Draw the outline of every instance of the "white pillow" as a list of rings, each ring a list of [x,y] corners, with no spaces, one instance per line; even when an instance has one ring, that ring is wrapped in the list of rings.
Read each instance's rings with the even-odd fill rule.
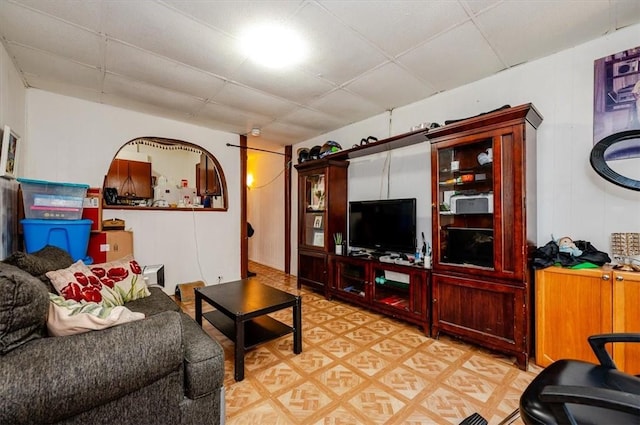
[[[83,301],[68,300],[61,296],[50,293],[49,313],[47,320],[47,327],[51,336],[64,336],[87,332],[93,330],[98,330],[133,321],[142,319],[146,316],[142,313],[134,312],[123,306],[106,307],[99,303]]]

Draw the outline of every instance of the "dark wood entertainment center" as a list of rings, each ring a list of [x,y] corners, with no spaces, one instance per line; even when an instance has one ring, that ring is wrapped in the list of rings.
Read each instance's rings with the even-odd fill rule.
[[[322,292],[328,298],[339,298],[421,326],[427,335],[446,333],[513,356],[520,368],[526,369],[531,350],[533,277],[529,262],[536,245],[536,175],[535,149],[536,131],[543,118],[531,104],[504,108],[437,128],[413,132],[335,153],[327,157],[298,164],[299,204],[298,286],[304,284]],[[334,254],[333,233],[347,234],[347,175],[348,159],[386,151],[427,141],[431,143],[431,178],[433,259],[431,269]],[[317,183],[322,182],[322,195]]]

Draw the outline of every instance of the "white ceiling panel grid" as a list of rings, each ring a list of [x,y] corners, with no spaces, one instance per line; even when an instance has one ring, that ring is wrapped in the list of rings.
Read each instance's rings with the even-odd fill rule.
[[[332,131],[343,126],[489,76],[504,69],[563,50],[640,21],[640,0],[366,0],[354,1],[326,0],[146,0],[126,1],[104,0],[0,0],[0,39],[27,86],[193,123],[243,135],[255,127],[263,129],[260,138],[252,138],[252,143],[292,144]],[[257,65],[239,49],[239,39],[250,25],[279,22],[299,32],[310,50],[305,61],[297,66],[275,70]]]

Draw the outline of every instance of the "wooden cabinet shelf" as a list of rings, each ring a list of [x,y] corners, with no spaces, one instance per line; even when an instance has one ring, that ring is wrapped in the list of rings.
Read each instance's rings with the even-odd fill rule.
[[[352,302],[374,311],[416,324],[422,327],[427,336],[431,334],[430,325],[430,311],[428,301],[430,297],[429,270],[419,267],[380,262],[372,259],[335,255],[329,255],[330,275],[328,293],[329,298],[336,298]]]
[[[542,118],[531,104],[500,110],[433,130],[427,135],[432,144],[431,155],[432,180],[433,296],[432,302],[433,316],[432,331],[435,335],[444,332],[464,338],[483,346],[515,356],[519,367],[526,369],[531,348],[530,326],[531,272],[528,265],[529,252],[536,246],[535,242],[527,239],[535,225],[535,196],[527,197],[526,193],[535,193],[535,135]]]
[[[298,224],[298,289],[303,284],[326,293],[328,275],[328,254],[335,251],[334,234],[339,233],[346,235],[347,212],[347,172],[348,162],[325,159],[299,164],[295,166],[298,172],[299,193]]]

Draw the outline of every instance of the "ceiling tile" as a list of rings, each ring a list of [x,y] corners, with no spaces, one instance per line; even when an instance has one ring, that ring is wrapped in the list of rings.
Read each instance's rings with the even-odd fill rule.
[[[477,14],[483,11],[488,8],[495,6],[501,3],[504,0],[459,0],[461,4],[464,4],[473,14]]]
[[[393,63],[388,63],[379,68],[367,73],[348,84],[345,88],[382,107],[386,110],[409,104],[427,97],[435,93],[435,89],[427,84],[422,82],[401,67]]]
[[[233,80],[256,88],[279,97],[289,99],[295,102],[303,104],[333,89],[336,86],[327,81],[312,75],[300,69],[296,68],[284,70],[266,69],[258,66],[247,60],[232,76]]]
[[[260,92],[254,89],[240,86],[232,83],[227,83],[216,95],[212,100],[219,104],[223,104],[231,106],[237,109],[275,118],[291,110],[296,106],[292,103],[283,100]]]
[[[220,29],[229,34],[237,36],[248,26],[268,22],[286,22],[293,15],[303,2],[298,0],[273,0],[251,1],[217,1],[214,8],[211,1],[192,0],[164,0],[165,3],[207,24]]]
[[[170,89],[204,99],[208,99],[224,87],[224,80],[178,62],[170,61],[164,57],[111,40],[107,43],[105,65],[108,72],[118,74],[153,85]]]
[[[299,32],[303,35],[309,45],[309,57],[303,66],[314,75],[323,77],[337,85],[344,83],[364,72],[381,64],[386,61],[385,56],[367,42],[360,36],[313,3],[307,3],[297,16],[295,23]]]
[[[254,127],[262,127],[272,121],[271,118],[262,116],[258,114],[253,114],[224,105],[208,102],[204,106],[198,113],[198,118],[204,118],[227,123],[232,124],[237,134],[244,134]]]
[[[282,119],[278,120],[280,123],[297,125],[319,131],[324,132],[345,125],[345,121],[319,111],[312,110],[305,108],[299,108]]]
[[[341,119],[342,126],[377,114],[384,111],[384,108],[346,90],[336,90],[310,103],[310,107],[330,115]]]
[[[640,19],[640,3],[636,0],[612,0],[612,7],[613,9],[612,13],[614,21],[611,30],[615,30],[637,23]]]
[[[218,75],[227,75],[237,68],[242,62],[244,58],[237,50],[235,41],[218,31],[189,19],[182,14],[164,5],[155,2],[139,1],[123,2],[117,1],[104,3],[105,11],[104,21],[105,31],[110,37],[132,44],[160,55],[169,57],[175,60]],[[139,17],[145,17],[142,23]]]
[[[7,41],[26,45],[55,54],[73,60],[95,66],[101,66],[101,46],[103,39],[97,35],[61,21],[19,6],[13,3],[1,2],[0,25],[2,34]],[[25,25],[26,21],[30,25]]]
[[[377,1],[360,2],[356,1],[335,1],[331,0],[319,2],[335,16],[360,33],[364,35],[372,42],[390,55],[395,56],[433,37],[444,30],[469,19],[467,14],[457,1],[417,1],[413,0]]]
[[[80,86],[74,83],[65,82],[43,78],[35,75],[26,74],[30,86],[34,88],[60,94],[65,96],[78,98],[97,103],[102,103],[102,95],[101,90],[97,90]]]
[[[288,144],[294,144],[322,134],[322,132],[302,126],[289,123],[279,122],[271,123],[263,129],[264,132],[262,137],[275,143]]]
[[[549,1],[542,4],[537,1],[524,1],[522,2],[503,2],[499,6],[487,10],[476,18],[477,25],[507,65],[512,66],[536,58],[542,57],[574,46],[580,43],[605,34],[609,29],[609,3],[602,1],[573,1],[569,2]]]
[[[176,111],[176,116],[182,116],[195,113],[202,107],[203,102],[197,98],[140,82],[124,78],[124,77],[107,73],[105,77],[103,90],[105,94],[126,99],[136,100],[141,103]]]
[[[50,15],[91,30],[95,32],[101,32],[100,24],[101,22],[101,13],[102,7],[99,1],[58,0],[53,1],[33,0],[20,0],[20,4],[43,12]]]
[[[36,76],[40,81],[47,80],[54,82],[57,81],[68,81],[79,87],[88,88],[98,92],[101,92],[103,72],[97,68],[77,63],[42,51],[36,50],[18,45],[9,44],[8,49],[9,53],[14,56],[26,78],[29,85],[34,86],[32,79]]]
[[[469,22],[450,31],[400,57],[398,61],[412,73],[430,84],[438,91],[450,89],[493,74],[504,68],[498,58],[473,23]]]

